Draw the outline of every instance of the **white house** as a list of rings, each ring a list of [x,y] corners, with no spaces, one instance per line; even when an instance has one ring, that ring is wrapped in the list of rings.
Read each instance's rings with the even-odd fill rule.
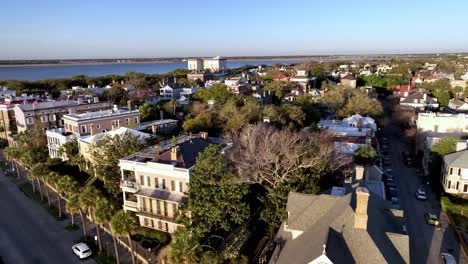
[[[188,59],[187,62],[188,66],[188,70],[195,71],[199,71],[203,70],[203,60],[201,59]]]
[[[443,162],[441,180],[443,187],[445,192],[455,194],[468,194],[468,150],[463,150],[443,156]]]
[[[170,85],[166,85],[160,89],[160,95],[162,98],[163,99],[178,99],[180,96],[181,91],[182,93],[183,88],[181,87],[177,87],[176,85],[172,85],[172,88]]]
[[[16,90],[11,90],[7,88],[9,87],[2,86],[4,87],[0,86],[0,99],[3,99],[12,97],[16,97]]]
[[[431,135],[443,134],[458,135],[462,135],[468,133],[468,115],[466,114],[429,113],[419,113],[417,121],[417,128],[419,133],[425,133]]]
[[[436,98],[433,98],[427,95],[427,93],[423,92],[418,92],[411,94],[406,97],[402,98],[400,98],[400,104],[401,106],[405,106],[417,109],[421,109],[430,108],[435,109],[439,107],[439,103],[438,103]]]
[[[457,99],[454,98],[450,100],[449,103],[447,107],[452,110],[456,112],[467,112],[468,110],[468,103],[467,103],[464,101]]]
[[[227,67],[226,59],[219,56],[217,56],[210,59],[204,59],[203,63],[203,67],[205,70],[207,69],[213,72],[217,72],[228,68]]]

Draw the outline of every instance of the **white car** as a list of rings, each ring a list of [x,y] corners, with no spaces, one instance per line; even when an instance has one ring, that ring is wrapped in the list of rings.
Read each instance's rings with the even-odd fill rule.
[[[453,255],[446,253],[441,253],[441,257],[444,263],[447,264],[457,264],[455,257]]]
[[[416,198],[420,200],[427,200],[426,192],[425,191],[421,189],[417,189],[415,195],[416,193]]]
[[[88,246],[87,244],[83,243],[78,243],[72,247],[72,249],[75,255],[76,255],[81,259],[87,258],[88,257],[92,255],[92,251],[91,250]]]

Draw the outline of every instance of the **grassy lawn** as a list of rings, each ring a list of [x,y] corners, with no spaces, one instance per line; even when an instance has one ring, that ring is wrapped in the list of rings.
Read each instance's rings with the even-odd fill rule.
[[[112,264],[117,263],[115,257],[111,256],[113,255],[108,256],[107,253],[103,252],[104,253],[98,254],[95,258],[96,262],[100,264]]]
[[[8,170],[8,164],[7,166],[6,161],[0,161],[0,170],[5,171],[7,168]]]
[[[65,228],[66,230],[71,232],[75,231],[79,229],[79,226],[74,224],[72,225],[71,223],[69,226],[68,224]]]
[[[23,183],[18,186],[30,197],[34,200],[42,205],[52,217],[58,221],[62,221],[67,218],[66,214],[62,212],[62,216],[60,218],[58,208],[52,205],[53,206],[48,206],[46,200],[42,201],[39,192],[34,193],[33,190],[31,183],[27,182]]]

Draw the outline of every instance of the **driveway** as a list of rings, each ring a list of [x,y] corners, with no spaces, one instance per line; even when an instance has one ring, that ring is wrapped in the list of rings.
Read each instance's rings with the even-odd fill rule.
[[[387,127],[384,134],[388,138],[390,150],[389,154],[392,162],[392,173],[396,179],[397,183],[399,199],[401,208],[405,210],[407,231],[410,238],[410,257],[411,263],[441,263],[440,252],[449,252],[455,256],[459,261],[458,263],[467,263],[453,229],[448,223],[446,216],[441,210],[439,202],[431,191],[429,186],[417,175],[415,167],[406,167],[403,162],[402,152],[409,149],[401,140],[399,128],[393,127]],[[429,225],[425,222],[424,215],[425,212],[435,213],[441,221],[442,229],[438,230],[433,226]],[[415,198],[415,189],[422,188],[426,190],[428,197],[428,201],[420,201]]]
[[[48,264],[79,263],[84,264],[96,262],[92,259],[81,261],[72,253],[71,247],[80,237],[80,232],[69,232],[63,228],[68,224],[67,220],[59,222],[47,213],[45,209],[40,206],[24,194],[17,186],[12,178],[4,176],[0,171],[0,206],[1,210],[0,223],[0,264],[2,261],[6,264]]]

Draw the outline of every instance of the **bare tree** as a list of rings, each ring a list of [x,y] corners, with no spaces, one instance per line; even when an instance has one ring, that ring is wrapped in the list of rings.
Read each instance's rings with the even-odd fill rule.
[[[246,126],[240,133],[232,133],[227,136],[228,140],[233,143],[228,155],[235,172],[245,181],[259,183],[264,185],[269,188],[275,188],[282,184],[295,180],[296,172],[305,169],[315,170],[319,172],[336,170],[344,166],[349,161],[343,156],[338,154],[335,150],[331,136],[323,132],[312,133],[312,134],[285,129],[280,130],[266,124],[261,123],[259,124]]]

